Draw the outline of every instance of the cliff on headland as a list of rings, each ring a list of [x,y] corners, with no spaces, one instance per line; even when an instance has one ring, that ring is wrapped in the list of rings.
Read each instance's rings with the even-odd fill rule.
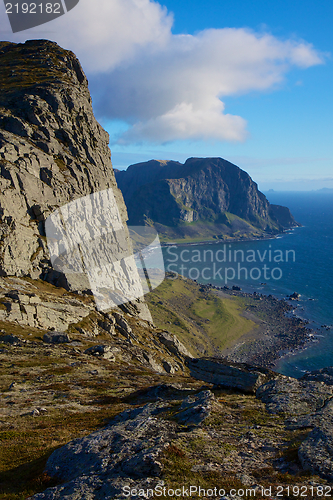
[[[132,165],[125,171],[116,171],[117,183],[123,194],[128,211],[130,224],[152,224],[163,234],[176,236],[183,233],[184,237],[198,237],[201,231],[202,236],[229,237],[234,238],[271,235],[298,225],[291,214],[288,208],[270,204],[263,193],[258,190],[258,186],[244,170],[221,158],[190,158],[183,164],[178,162],[152,160],[148,162]]]
[[[117,187],[111,163],[110,151],[108,147],[108,135],[94,118],[87,79],[76,56],[71,52],[60,47],[55,43],[45,40],[30,40],[23,44],[1,42],[0,47],[0,185],[1,192],[0,209],[0,272],[2,276],[12,275],[46,279],[55,283],[60,279],[60,284],[75,289],[79,287],[87,288],[87,284],[71,283],[76,277],[59,276],[52,268],[46,243],[44,222],[49,215],[63,205],[95,192],[112,189],[122,220],[126,221],[127,215],[122,196]]]
[[[253,327],[252,317],[244,318],[236,303],[226,305],[207,288],[185,280],[183,298],[170,279],[164,298],[156,287],[152,299],[157,320],[166,322],[159,328],[153,322],[144,302],[130,302],[102,311],[97,308],[84,276],[53,270],[46,242],[45,220],[64,206],[89,195],[110,190],[110,204],[98,206],[99,212],[88,220],[82,217],[93,233],[111,215],[126,229],[126,210],[121,193],[116,185],[107,144],[108,135],[94,119],[86,77],[74,54],[47,40],[35,40],[24,44],[0,43],[0,339],[0,497],[16,500],[27,498],[50,500],[150,498],[152,488],[176,490],[181,485],[218,491],[219,498],[244,498],[245,488],[251,488],[250,497],[269,498],[289,497],[288,486],[304,487],[311,497],[321,497],[333,481],[332,376],[330,369],[296,381],[265,368],[203,355],[207,332],[225,342],[226,328],[231,341]],[[270,234],[295,224],[287,209],[271,207],[247,174],[220,159],[190,159],[184,166],[167,161],[155,179],[147,168],[145,180],[154,181],[157,192],[143,182],[141,194],[133,190],[141,183],[133,178],[131,200],[137,196],[145,208],[144,215],[165,218],[159,223],[196,220],[219,222],[231,234]],[[188,305],[190,287],[196,288],[197,303]],[[132,269],[124,265],[121,272],[132,277]],[[79,220],[80,212],[73,209],[73,222]],[[173,311],[167,307],[167,299],[178,307]],[[186,322],[186,305],[191,308]],[[148,190],[155,196],[149,201]],[[219,311],[213,309],[218,299]],[[148,222],[139,217],[136,222]]]

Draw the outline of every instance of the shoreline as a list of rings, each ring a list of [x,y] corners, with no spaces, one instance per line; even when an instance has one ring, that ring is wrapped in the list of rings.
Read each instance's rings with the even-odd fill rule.
[[[257,237],[239,238],[233,238],[231,237],[227,239],[222,238],[206,240],[196,241],[186,241],[160,242],[161,247],[165,247],[177,245],[184,246],[198,245],[213,244],[222,244],[243,242],[262,241],[276,239],[285,234],[287,234],[297,228],[302,226],[300,223],[279,233],[267,235],[262,235]]]
[[[298,351],[307,348],[314,339],[317,332],[309,327],[309,321],[287,314],[295,309],[295,305],[290,301],[269,295],[260,294],[256,292],[252,293],[206,285],[202,285],[207,287],[221,298],[237,297],[243,299],[243,316],[255,322],[257,326],[252,330],[241,337],[232,345],[222,351],[220,355],[229,361],[244,362],[254,365],[269,368],[277,371],[277,365],[282,358]]]

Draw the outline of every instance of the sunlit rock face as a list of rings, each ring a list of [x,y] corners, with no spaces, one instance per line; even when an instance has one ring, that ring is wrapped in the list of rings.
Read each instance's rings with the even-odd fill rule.
[[[0,165],[1,169],[0,224],[1,237],[0,250],[0,271],[2,275],[29,276],[35,278],[42,278],[75,289],[89,288],[89,284],[82,273],[56,273],[50,264],[45,229],[45,220],[58,209],[63,210],[66,205],[89,195],[100,192],[108,193],[107,197],[101,197],[99,209],[112,214],[115,225],[111,229],[119,233],[123,239],[127,237],[126,221],[127,215],[122,196],[116,185],[108,145],[108,135],[94,118],[87,80],[78,60],[73,53],[62,49],[55,43],[44,40],[29,40],[25,44],[1,43],[0,48],[1,81],[0,102]],[[95,218],[95,238],[102,218],[92,211],[89,218]],[[72,226],[72,236],[79,238],[79,228]],[[135,272],[130,265],[127,270],[133,281]],[[126,247],[127,241],[119,242],[119,246]],[[83,216],[76,213],[77,222]],[[126,275],[126,265],[122,270]],[[112,220],[106,217],[107,223]]]
[[[147,220],[168,226],[176,226],[185,222],[189,223],[199,221],[213,222],[230,226],[231,220],[228,220],[228,214],[236,215],[244,223],[260,230],[275,233],[297,225],[288,208],[269,204],[264,194],[260,192],[257,185],[246,172],[235,165],[221,158],[190,158],[183,164],[178,162],[153,160],[146,162],[132,165],[125,171],[116,171],[117,182],[124,196],[131,223],[143,223]]]

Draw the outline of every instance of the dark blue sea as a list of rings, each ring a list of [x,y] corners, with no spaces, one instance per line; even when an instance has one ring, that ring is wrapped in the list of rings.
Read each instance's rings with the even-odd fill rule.
[[[209,283],[219,286],[230,286],[237,285],[247,292],[258,292],[266,295],[271,294],[279,298],[284,298],[294,292],[301,294],[300,300],[295,305],[294,315],[309,321],[309,325],[315,332],[314,341],[310,343],[308,348],[282,358],[277,368],[283,374],[299,377],[306,371],[333,365],[333,196],[332,192],[318,191],[320,192],[269,192],[265,194],[271,203],[288,206],[295,218],[302,226],[273,239],[247,242],[222,243],[184,246],[178,245],[163,248],[166,270],[175,271],[203,283]]]

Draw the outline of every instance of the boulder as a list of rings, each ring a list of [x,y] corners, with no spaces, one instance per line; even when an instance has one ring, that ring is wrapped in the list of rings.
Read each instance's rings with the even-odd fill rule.
[[[326,401],[332,397],[333,392],[333,388],[321,382],[301,380],[280,375],[273,380],[271,380],[257,389],[256,396],[263,401],[266,405],[267,410],[271,413],[286,413],[292,415],[306,415],[315,412],[323,407]]]
[[[221,358],[206,358],[187,359],[187,366],[189,367],[191,376],[195,378],[218,386],[237,389],[241,390],[248,393],[255,393],[256,389],[270,379],[277,375],[273,372],[264,368],[259,368],[248,365],[244,363],[235,363],[227,361]]]
[[[168,445],[173,426],[171,422],[156,417],[155,415],[168,405],[162,402],[148,403],[144,407],[125,411],[113,420],[110,425],[85,437],[76,439],[53,452],[46,464],[46,472],[52,477],[56,477],[61,484],[53,488],[49,488],[43,493],[39,493],[33,496],[34,500],[48,500],[62,498],[70,500],[88,498],[103,500],[125,499],[130,497],[125,495],[123,489],[126,485],[153,487],[158,484],[163,467],[160,458],[164,450]]]
[[[157,333],[158,340],[168,349],[170,353],[175,355],[178,357],[185,357],[192,358],[192,355],[186,348],[178,339],[175,335],[167,331],[163,331]]]
[[[0,342],[12,344],[19,344],[23,341],[18,337],[16,336],[11,334],[7,334],[4,332],[5,333],[0,333]]]
[[[289,295],[289,300],[297,300],[295,301],[299,300],[300,296],[300,294],[296,292],[293,292],[293,294]]]
[[[51,343],[57,344],[64,343],[68,343],[72,342],[68,334],[64,332],[49,331],[43,335],[43,341],[47,343]]]
[[[333,479],[333,402],[331,399],[320,412],[318,412],[316,420],[316,425],[309,435],[301,445],[299,449],[298,455],[303,467],[307,470],[310,470],[313,474],[317,474],[331,482]]]
[[[97,345],[89,348],[85,350],[85,354],[89,354],[98,357],[105,359],[109,361],[115,361],[115,356],[114,352],[120,350],[107,345]]]

